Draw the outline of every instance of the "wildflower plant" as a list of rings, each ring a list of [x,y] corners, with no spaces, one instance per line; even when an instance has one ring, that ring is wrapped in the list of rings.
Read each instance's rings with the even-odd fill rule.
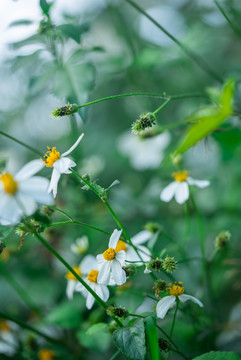
[[[107,6],[77,4],[78,13],[70,15],[66,8],[60,22],[54,2],[40,0],[42,18],[34,35],[11,46],[15,49],[33,43],[40,48],[31,54],[18,56],[10,66],[23,69],[26,88],[19,96],[21,102],[0,113],[7,117],[0,133],[6,147],[12,142],[17,147],[0,152],[0,269],[1,273],[0,358],[53,360],[58,359],[111,359],[152,360],[169,359],[238,360],[241,351],[237,325],[240,283],[238,266],[240,213],[239,164],[241,136],[239,121],[241,107],[237,89],[239,62],[232,53],[225,57],[225,64],[219,65],[224,55],[219,45],[216,52],[205,47],[200,54],[209,54],[208,62],[168,30],[158,20],[158,12],[169,11],[156,1],[146,11],[136,0],[125,0],[124,4]],[[241,33],[236,22],[238,5],[228,3],[224,10],[217,0],[212,4],[235,33],[226,51],[237,45]],[[180,13],[184,19],[186,8],[206,31],[211,21],[199,3],[197,14],[193,14],[193,7],[184,0],[183,5],[172,9],[172,17]],[[51,98],[53,111],[46,114],[46,107],[40,106],[27,117],[26,101],[37,102],[45,96]],[[99,156],[106,159],[97,170],[90,166],[83,175],[84,164]],[[155,38],[155,31],[161,32],[181,50],[183,54],[164,44],[160,35]],[[16,115],[19,122],[14,136],[10,135],[12,127],[8,125]],[[18,172],[12,171],[11,161],[18,163],[26,163]],[[12,23],[11,27],[29,25],[29,19]],[[47,141],[53,144],[44,155],[42,151]],[[138,14],[139,28],[134,25],[135,10]],[[232,69],[233,78],[221,78]],[[130,87],[139,89],[135,92],[123,92]],[[219,43],[219,37],[212,37],[213,44]],[[148,92],[148,88],[158,88],[156,93]],[[103,39],[104,46],[93,45]],[[64,105],[56,108],[56,99]],[[108,90],[109,96],[97,95]],[[207,155],[209,147],[217,149]],[[115,21],[110,21],[110,9]],[[166,186],[172,174],[174,180]],[[165,88],[175,95],[166,94]],[[196,146],[199,141],[203,151]]]

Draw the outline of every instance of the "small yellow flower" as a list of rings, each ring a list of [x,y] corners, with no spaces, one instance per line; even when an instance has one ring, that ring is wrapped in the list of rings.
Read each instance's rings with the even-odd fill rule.
[[[55,354],[52,350],[46,349],[42,349],[38,352],[38,356],[39,360],[51,360],[55,358]]]

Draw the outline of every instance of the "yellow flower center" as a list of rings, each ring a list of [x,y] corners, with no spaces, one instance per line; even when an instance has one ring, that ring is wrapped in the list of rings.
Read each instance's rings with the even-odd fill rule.
[[[49,149],[44,156],[44,159],[40,159],[45,162],[46,167],[52,167],[56,160],[60,159],[60,154],[57,150],[56,152],[56,147],[50,148],[51,147],[46,147]]]
[[[119,240],[115,249],[115,252],[118,252],[122,250],[126,251],[127,249],[127,245],[124,241],[120,240]]]
[[[94,270],[92,269],[87,276],[87,279],[91,282],[97,282],[97,279],[99,272],[98,270]]]
[[[169,286],[168,290],[169,290],[170,295],[174,296],[178,297],[177,296],[181,295],[184,291],[184,287],[182,286],[182,282],[179,282],[178,285],[176,281],[174,285],[173,286],[170,282]]]
[[[11,330],[7,322],[5,321],[1,321],[0,324],[0,332],[9,332]]]
[[[114,259],[116,254],[115,250],[112,248],[108,248],[103,254],[104,259],[108,261],[110,261]]]
[[[4,189],[8,194],[12,195],[17,191],[18,187],[18,183],[16,182],[11,174],[6,173],[1,176],[0,175],[0,179],[3,183]]]
[[[65,276],[66,279],[71,280],[77,280],[77,279],[73,273],[69,271]],[[82,274],[82,273],[78,266],[74,266],[76,267],[73,267],[73,269],[77,274],[77,275],[81,276]]]
[[[52,360],[55,356],[54,352],[48,349],[42,349],[38,352],[38,356],[39,360]]]
[[[188,176],[188,172],[187,170],[183,170],[183,171],[174,172],[172,175],[176,181],[181,182],[187,181],[186,180]]]

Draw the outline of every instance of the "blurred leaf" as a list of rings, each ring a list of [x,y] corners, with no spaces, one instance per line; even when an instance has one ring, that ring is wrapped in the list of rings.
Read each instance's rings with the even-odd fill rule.
[[[95,324],[90,327],[87,331],[86,334],[88,335],[92,335],[107,328],[107,324],[105,323],[97,323],[99,324]]]
[[[17,20],[10,23],[8,27],[20,26],[25,25],[30,25],[34,22],[31,20],[26,20],[28,19],[24,20],[25,19],[21,20]]]
[[[81,30],[82,29],[77,26],[70,24],[64,24],[56,27],[56,29],[60,30],[63,35],[69,38],[71,38],[79,44],[80,44],[80,36],[82,32]]]
[[[224,131],[216,132],[212,135],[219,143],[221,145],[221,149],[223,154],[223,159],[226,160],[231,159],[234,154],[235,150],[241,145],[241,132],[238,128],[228,129],[225,132],[225,127],[221,129]]]
[[[45,42],[44,38],[40,35],[39,34],[35,34],[23,40],[15,42],[9,44],[9,48],[10,47],[14,49],[18,49],[24,46],[33,44],[36,45],[37,43],[44,44]]]
[[[40,0],[40,6],[44,14],[46,14],[48,17],[49,11],[50,9],[53,4],[54,3],[49,3],[45,0]]]
[[[155,316],[152,315],[145,318],[146,331],[147,335],[147,340],[149,345],[150,357],[151,360],[158,360],[160,359],[160,355],[158,343],[158,337],[156,324],[156,320]]]
[[[201,355],[197,357],[193,358],[193,360],[240,360],[241,358],[240,356],[233,352],[227,352],[215,351],[211,351],[211,352]]]
[[[129,359],[134,360],[144,360],[146,356],[145,330],[144,325],[144,319],[139,319],[141,320],[136,321],[134,325],[131,327],[120,328],[115,331],[113,335],[114,341],[118,349],[120,349],[123,354]]]
[[[12,232],[13,228],[13,227],[8,226],[4,226],[0,225],[0,239],[2,240],[8,237],[8,235]]]
[[[79,326],[80,325],[81,315],[81,307],[71,301],[68,302],[64,303],[63,303],[56,307],[53,311],[49,313],[45,319],[48,322],[56,324],[62,327],[67,327],[74,328]]]
[[[120,181],[116,179],[116,180],[113,181],[109,187],[105,189],[107,192],[113,187],[120,184]]]
[[[111,340],[111,336],[109,333],[105,332],[101,332],[101,334],[97,333],[99,332],[94,333],[90,336],[85,330],[82,330],[77,333],[77,337],[80,343],[86,348],[88,348],[94,351],[105,353],[109,346]]]

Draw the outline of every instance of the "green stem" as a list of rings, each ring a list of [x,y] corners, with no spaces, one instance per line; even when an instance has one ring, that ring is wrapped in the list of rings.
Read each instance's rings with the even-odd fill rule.
[[[89,225],[85,223],[80,222],[73,220],[67,220],[69,221],[65,221],[52,223],[46,226],[46,227],[50,227],[63,225],[68,224],[74,224],[78,225],[95,230],[103,233],[107,235],[111,235],[112,234],[108,232],[93,226]]]
[[[170,349],[170,350],[176,352],[177,353],[184,358],[184,359],[189,360],[183,353],[178,350],[171,348]]]
[[[160,111],[166,106],[168,105],[169,102],[170,104],[171,98],[170,98],[166,100],[160,107],[156,109],[153,113],[155,115]]]
[[[198,55],[183,44],[170,33],[147,13],[137,4],[131,0],[126,0],[129,4],[133,6],[135,9],[141,13],[146,17],[164,33],[177,45],[182,49],[184,53],[204,71],[210,76],[216,80],[221,83],[223,82],[222,78],[212,70],[208,64]]]
[[[59,253],[54,250],[45,240],[42,236],[37,233],[35,233],[35,235],[46,248],[63,264],[76,278],[86,289],[105,310],[108,308],[108,307],[104,301],[100,298],[84,280],[77,274],[74,270],[59,254]],[[117,322],[119,326],[123,326],[121,322],[113,316],[113,319]]]
[[[176,299],[176,306],[174,315],[171,329],[170,334],[170,338],[172,338],[174,328],[176,319],[177,311],[178,311],[179,301],[178,296]]]
[[[110,360],[114,360],[120,353],[120,350],[117,350],[115,354],[110,358]]]
[[[223,9],[220,5],[216,0],[214,0],[214,2],[220,11],[227,21],[232,30],[240,37],[241,37],[241,32],[237,26],[231,21]]]
[[[27,322],[22,322],[21,320],[17,319],[14,317],[0,311],[0,317],[1,317],[8,320],[13,322],[17,324],[23,328],[24,328],[33,332],[39,335],[44,338],[48,341],[52,343],[58,344],[58,345],[62,343],[59,340],[52,338],[38,330],[27,324],[25,323]]]
[[[12,136],[2,131],[0,131],[0,134],[10,139],[23,146],[29,150],[30,150],[35,153],[39,156],[42,156],[42,153],[38,150],[34,148],[29,145],[28,145]]]
[[[157,325],[157,327],[164,335],[169,341],[176,349],[179,353],[185,360],[189,360],[180,350],[173,340],[170,337],[161,327]]]

